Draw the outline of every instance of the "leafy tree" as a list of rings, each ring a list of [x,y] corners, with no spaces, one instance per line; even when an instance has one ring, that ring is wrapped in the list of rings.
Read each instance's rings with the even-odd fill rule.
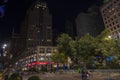
[[[59,63],[64,64],[62,63],[67,63],[68,59],[68,57],[63,53],[59,53],[55,52],[57,53],[53,53],[52,57],[51,55],[51,60],[55,62],[55,63]]]
[[[62,34],[58,37],[57,42],[57,47],[58,53],[64,53],[66,57],[67,56],[71,58],[73,56],[72,52],[73,53],[72,49],[73,50],[71,46],[71,42],[73,42],[73,39],[67,34]]]
[[[9,78],[8,80],[20,80],[21,77],[20,76],[18,73],[13,73]]]
[[[113,56],[114,57],[119,56],[120,51],[119,46],[120,48],[120,40],[115,41],[115,40],[111,38],[108,31],[106,30],[104,30],[101,34],[96,37],[92,37],[91,35],[87,34],[79,39],[77,39],[73,40],[69,35],[65,34],[60,35],[57,40],[57,48],[58,52],[53,55],[52,58],[54,61],[58,62],[63,63],[67,61],[67,57],[69,57],[75,65],[76,65],[80,66],[82,64],[86,63],[87,64],[94,64],[92,63],[99,65],[103,66],[103,64],[106,64],[106,58],[111,57],[109,56]],[[117,60],[113,60],[112,63],[115,61]],[[77,64],[81,64],[79,65]],[[94,62],[95,60],[95,63]]]
[[[93,58],[93,56],[96,44],[95,46],[95,44],[94,37],[93,37],[88,34],[87,34],[81,38],[77,40],[75,40],[74,45],[75,52],[74,53],[74,63],[79,64],[81,64],[81,61],[83,65],[83,62],[88,63],[88,60],[90,57]]]
[[[115,39],[115,44],[116,42],[115,46],[118,52],[118,56],[120,57],[120,39],[116,40]]]
[[[96,59],[98,62],[99,63],[101,64],[99,65],[103,65],[103,63],[106,59],[108,57],[112,55],[116,55],[114,54],[118,52],[117,51],[115,47],[115,41],[109,36],[109,32],[106,30],[104,31],[97,37],[96,36],[97,45],[95,51]]]

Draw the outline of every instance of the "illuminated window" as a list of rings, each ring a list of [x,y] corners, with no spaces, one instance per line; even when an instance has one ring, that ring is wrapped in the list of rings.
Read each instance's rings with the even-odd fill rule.
[[[48,38],[47,42],[51,42],[50,38],[49,40]]]
[[[51,48],[47,48],[47,53],[51,53],[52,48],[51,50]]]
[[[45,59],[42,57],[41,56],[40,61],[43,61]]]
[[[40,53],[45,53],[45,48],[40,48]]]
[[[52,53],[47,53],[46,56],[50,56],[51,54]]]
[[[34,58],[34,61],[36,61],[36,58]]]
[[[113,7],[112,10],[115,10]]]
[[[31,59],[31,62],[33,62],[33,59]]]

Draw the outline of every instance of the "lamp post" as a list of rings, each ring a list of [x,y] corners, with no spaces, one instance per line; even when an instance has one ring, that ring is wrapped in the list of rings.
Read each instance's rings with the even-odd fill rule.
[[[3,56],[6,56],[7,50],[6,52],[6,48],[7,44],[4,44],[3,47]]]
[[[3,59],[3,67],[4,69],[6,65],[6,61],[7,57],[6,58],[7,51],[6,50],[7,44],[4,44],[2,48],[3,48],[2,61]]]

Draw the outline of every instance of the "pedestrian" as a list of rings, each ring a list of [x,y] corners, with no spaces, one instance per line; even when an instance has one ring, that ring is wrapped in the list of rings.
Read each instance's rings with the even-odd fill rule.
[[[6,73],[5,76],[4,80],[8,80],[9,76],[8,77],[8,73]]]
[[[81,70],[81,74],[82,80],[89,80],[90,73],[86,67],[85,67]]]
[[[20,72],[20,80],[23,80],[23,77],[24,73],[22,72]]]

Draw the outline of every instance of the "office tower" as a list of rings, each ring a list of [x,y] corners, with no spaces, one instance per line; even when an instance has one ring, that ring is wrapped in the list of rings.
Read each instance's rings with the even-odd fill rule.
[[[89,8],[87,12],[83,12],[78,15],[76,19],[77,37],[80,38],[86,34],[89,33],[90,35],[95,37],[101,33],[101,32],[104,28],[104,27],[101,14],[100,13],[99,7],[95,6],[93,6]]]
[[[22,42],[21,46],[23,47],[24,51],[20,56],[17,63],[18,63],[18,65],[22,67],[23,66],[25,67],[23,68],[28,68],[28,67],[31,68],[36,66],[37,64],[37,68],[40,69],[43,67],[44,63],[47,63],[51,61],[47,59],[50,58],[51,53],[46,51],[48,49],[52,50],[51,49],[53,44],[52,41],[52,17],[49,12],[47,5],[47,3],[43,0],[36,0],[38,1],[34,2],[27,12],[25,19],[22,24],[21,31],[21,38]],[[33,63],[36,65],[33,65],[30,67],[31,63]],[[44,51],[44,53],[42,52],[41,54],[40,50]],[[44,49],[45,48],[47,49]]]
[[[112,38],[116,39],[120,38],[120,0],[110,0],[104,4],[101,8],[101,11],[104,23],[106,29],[108,29],[111,34]]]
[[[52,18],[51,14],[50,14],[48,9],[47,4],[44,0],[36,0],[38,1],[34,2],[33,3],[30,7],[26,13],[25,18],[22,23],[20,29],[20,34],[18,35],[14,34],[12,37],[11,42],[11,47],[10,52],[13,56],[12,58],[13,62],[14,60],[16,61],[20,59],[21,58],[25,58],[27,56],[31,55],[33,52],[30,52],[33,50],[35,52],[36,51],[36,47],[39,46],[52,46]]]
[[[16,33],[12,34],[12,36],[10,42],[9,53],[9,57],[12,58],[12,61],[16,61],[16,58],[20,57],[19,56],[23,51],[23,49],[21,45],[22,44],[21,41],[20,34],[14,34]]]
[[[71,20],[72,19],[67,19],[65,23],[65,33],[66,33],[70,36],[74,38],[76,35],[76,30],[75,21]]]
[[[52,17],[49,12],[46,2],[43,0],[37,0],[37,1],[33,3],[33,4],[29,9],[27,12],[26,17],[22,25],[21,32],[21,37],[26,45],[27,48],[34,47],[39,45],[40,46],[48,46],[52,45]]]

